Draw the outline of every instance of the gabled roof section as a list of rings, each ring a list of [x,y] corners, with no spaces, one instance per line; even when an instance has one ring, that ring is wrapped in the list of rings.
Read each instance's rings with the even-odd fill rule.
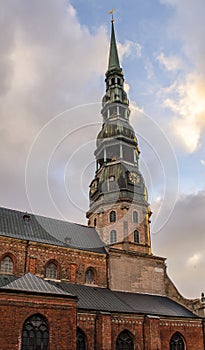
[[[118,54],[117,46],[115,36],[114,25],[114,21],[112,20],[111,34],[110,49],[109,55],[108,72],[114,70],[116,70],[121,71]]]
[[[84,250],[105,254],[104,244],[101,240],[95,228],[90,227],[55,219],[32,214],[26,214],[27,220],[24,220],[25,213],[18,211],[0,207],[0,236],[5,236],[13,238],[21,239],[61,246],[69,247]]]
[[[50,294],[54,294],[68,296],[72,296],[70,293],[59,288],[54,285],[52,285],[46,281],[30,273],[28,273],[23,276],[1,287],[0,286],[1,291],[3,289],[16,291],[40,293]]]
[[[104,288],[74,284],[66,282],[61,282],[45,280],[29,273],[22,277],[6,276],[0,276],[0,291],[17,291],[23,292],[53,294],[57,296],[67,296],[72,297],[76,296],[78,298],[77,307],[80,310],[86,310],[123,313],[160,316],[187,318],[199,318],[191,312],[191,311],[167,297],[155,295],[123,292],[113,291],[107,288]]]
[[[79,300],[78,299],[77,309],[94,310],[109,312],[117,312],[155,315],[157,316],[184,317],[188,317],[193,318],[198,317],[191,312],[191,311],[172,300],[167,297],[155,295],[134,293],[121,292],[113,291],[107,288],[92,287],[81,285],[73,284],[62,282],[49,282],[56,285],[63,290],[74,295],[77,295]]]

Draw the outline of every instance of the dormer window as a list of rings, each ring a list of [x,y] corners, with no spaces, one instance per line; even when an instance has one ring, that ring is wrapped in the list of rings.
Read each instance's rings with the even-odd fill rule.
[[[30,220],[30,215],[26,212],[23,216],[23,218],[24,222],[29,222]]]

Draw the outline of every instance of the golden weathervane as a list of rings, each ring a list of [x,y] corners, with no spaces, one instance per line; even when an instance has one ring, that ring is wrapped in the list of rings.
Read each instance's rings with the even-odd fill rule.
[[[114,9],[113,9],[107,13],[112,15],[111,23],[112,22],[114,22],[114,16],[113,18]]]

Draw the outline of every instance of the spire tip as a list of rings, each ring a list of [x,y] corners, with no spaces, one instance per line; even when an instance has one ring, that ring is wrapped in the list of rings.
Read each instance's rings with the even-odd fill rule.
[[[112,8],[112,10],[107,13],[112,15],[111,19],[111,23],[114,23],[114,18],[113,14],[114,12],[114,8]]]

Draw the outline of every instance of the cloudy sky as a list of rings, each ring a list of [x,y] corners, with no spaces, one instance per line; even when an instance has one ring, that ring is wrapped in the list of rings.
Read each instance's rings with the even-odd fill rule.
[[[95,138],[101,127],[101,100],[105,90],[104,79],[107,64],[110,30],[109,10],[115,7],[115,26],[121,62],[124,72],[132,111],[131,122],[137,134],[141,153],[140,166],[147,184],[152,211],[152,241],[154,254],[167,257],[168,272],[182,294],[188,297],[199,297],[201,292],[205,290],[204,274],[205,260],[205,184],[205,55],[204,22],[205,0],[143,0],[120,0],[69,0],[30,0],[0,0],[1,11],[0,20],[1,39],[0,44],[0,112],[1,117],[0,140],[1,169],[0,176],[0,205],[86,224],[85,213],[88,208],[88,186],[94,175],[95,167],[94,152]]]

